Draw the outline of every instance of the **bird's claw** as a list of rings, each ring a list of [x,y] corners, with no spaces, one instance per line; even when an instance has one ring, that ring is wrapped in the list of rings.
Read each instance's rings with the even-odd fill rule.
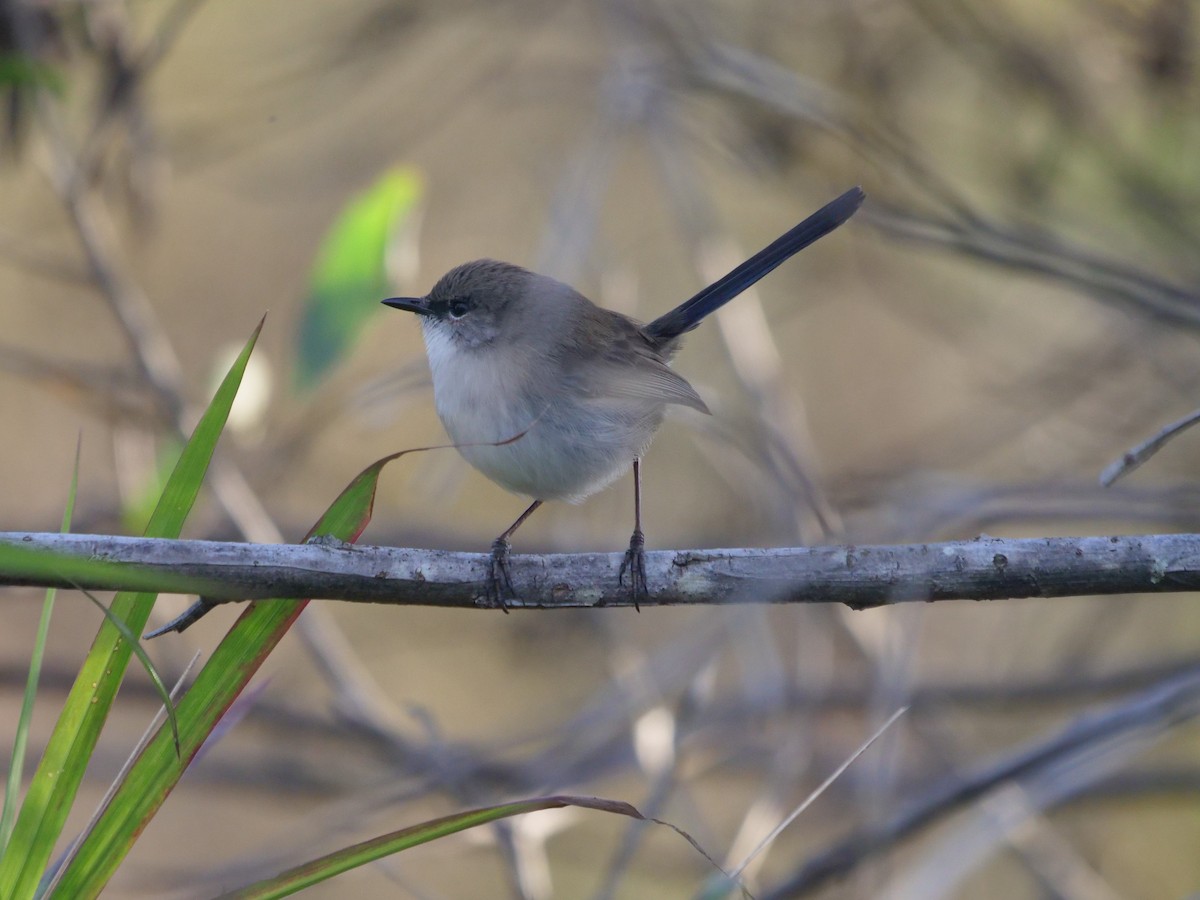
[[[626,572],[629,573],[630,588],[636,611],[640,611],[640,602],[648,598],[649,594],[648,590],[644,548],[645,540],[644,535],[640,529],[634,531],[619,571],[619,585],[624,586]]]
[[[509,567],[510,544],[505,538],[499,538],[493,542],[484,602],[486,608],[498,608],[508,613],[507,598],[516,599],[516,594],[512,584]]]

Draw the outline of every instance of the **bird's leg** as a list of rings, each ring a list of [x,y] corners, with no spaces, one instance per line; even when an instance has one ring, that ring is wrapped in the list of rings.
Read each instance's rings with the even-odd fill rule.
[[[510,543],[509,539],[531,514],[542,505],[543,500],[535,500],[506,531],[496,538],[492,545],[489,573],[486,586],[485,602],[488,607],[501,609],[508,613],[507,598],[517,599],[512,583],[509,569]]]
[[[629,572],[630,587],[636,610],[640,611],[640,602],[648,597],[648,592],[644,548],[645,541],[641,521],[641,490],[640,459],[635,459],[633,463],[634,488],[635,492],[635,528],[619,572],[619,584],[623,585],[626,571]]]

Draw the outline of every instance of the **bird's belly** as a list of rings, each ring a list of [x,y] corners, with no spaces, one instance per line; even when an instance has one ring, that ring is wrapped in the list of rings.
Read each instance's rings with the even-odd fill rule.
[[[617,479],[646,448],[662,420],[664,405],[657,403],[637,404],[566,398],[513,399],[513,392],[498,390],[469,379],[454,378],[449,384],[435,384],[435,398],[440,418],[463,457],[486,476],[508,490],[537,499],[579,501]]]

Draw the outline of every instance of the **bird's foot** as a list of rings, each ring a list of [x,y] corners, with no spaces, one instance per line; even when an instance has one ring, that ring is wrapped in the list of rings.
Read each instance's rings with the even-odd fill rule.
[[[628,572],[631,592],[636,610],[640,612],[640,602],[648,598],[649,594],[648,590],[644,548],[645,540],[643,532],[639,529],[634,531],[631,537],[630,544],[619,571],[619,584],[624,587],[626,571]]]
[[[337,549],[346,550],[355,549],[355,545],[351,542],[345,541],[331,534],[324,534],[311,537],[305,543],[309,545]]]
[[[493,541],[484,601],[485,608],[498,608],[508,613],[507,599],[516,599],[516,594],[512,584],[509,567],[510,549],[510,542],[502,537]]]

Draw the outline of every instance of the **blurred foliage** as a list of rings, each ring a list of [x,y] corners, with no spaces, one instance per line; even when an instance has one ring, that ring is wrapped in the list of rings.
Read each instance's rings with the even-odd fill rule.
[[[59,841],[135,648],[138,656],[150,664],[133,636],[142,633],[157,597],[152,593],[119,592],[115,597],[83,663],[28,788],[0,864],[0,895],[11,900],[22,900],[42,894],[48,874],[53,879],[74,877],[78,868],[95,862],[87,852],[90,829],[71,845],[72,852],[49,873],[50,861]],[[260,322],[199,421],[168,479],[144,534],[150,537],[178,537],[201,489],[245,367],[263,326]],[[110,875],[146,824],[144,819],[118,833],[103,859]],[[177,725],[172,717],[171,726],[161,735],[174,752],[168,765],[176,780],[182,772]],[[107,880],[78,881],[67,897],[96,896]],[[108,812],[116,816],[123,807],[109,805]],[[126,627],[118,628],[111,623],[118,618]]]
[[[680,546],[921,541],[947,536],[1200,530],[1194,432],[1109,492],[1094,483],[1105,463],[1200,402],[1200,118],[1200,21],[1190,0],[695,2],[464,0],[144,4],[0,2],[0,51],[37,63],[5,88],[11,130],[37,150],[1,172],[0,401],[15,438],[5,448],[7,516],[22,527],[58,518],[47,449],[72,441],[79,411],[114,444],[113,459],[84,481],[79,518],[99,532],[116,527],[122,484],[138,495],[157,454],[121,454],[130,435],[164,441],[190,429],[191,399],[240,315],[282,302],[287,328],[261,351],[294,357],[296,395],[265,403],[261,439],[228,442],[226,475],[192,525],[200,534],[254,534],[264,518],[297,535],[352,471],[398,446],[439,442],[416,327],[364,328],[383,295],[427,287],[447,266],[486,252],[555,273],[607,305],[656,314],[741,250],[771,237],[832,190],[863,182],[869,205],[837,239],[802,257],[680,352],[681,372],[702,374],[718,415],[689,431],[669,425],[648,457],[655,543]],[[1189,600],[1133,597],[874,611],[759,609],[479,617],[339,609],[353,642],[324,619],[284,661],[237,749],[207,758],[189,788],[216,822],[199,836],[187,805],[117,891],[170,868],[193,894],[309,859],[331,832],[378,833],[368,820],[409,821],[540,792],[595,788],[664,815],[736,858],[841,761],[872,720],[906,702],[914,713],[787,832],[750,878],[759,897],[786,890],[822,852],[853,862],[854,877],[822,895],[896,896],[911,874],[934,880],[926,896],[1178,896],[1196,887],[1200,775],[1189,711],[1142,712],[1159,733],[1084,744],[1035,773],[1011,777],[952,822],[938,800],[983,766],[1197,668],[1200,619]],[[706,873],[638,829],[538,818],[491,831],[495,848],[359,870],[367,894],[390,897],[409,878],[413,895],[684,896]],[[377,541],[480,549],[512,517],[504,499],[449,455],[381,488]],[[566,551],[624,540],[627,498],[620,489],[531,523],[527,545]],[[362,379],[394,370],[389,400],[415,398],[401,423],[359,403]],[[385,277],[398,231],[403,245],[418,203],[425,208],[419,272]],[[922,810],[899,853],[879,828]],[[50,688],[70,685],[75,657],[49,660]],[[995,804],[1017,819],[1021,828],[995,828]],[[122,763],[101,745],[97,769]]]
[[[66,87],[61,71],[54,67],[22,55],[9,53],[0,55],[0,89],[9,88],[43,88],[60,94]]]
[[[352,349],[354,340],[369,320],[382,310],[380,303],[392,282],[388,265],[389,251],[395,251],[400,240],[415,241],[415,235],[402,233],[413,226],[412,220],[422,195],[422,180],[415,168],[397,167],[384,174],[373,186],[351,200],[326,235],[316,257],[310,289],[301,314],[293,377],[300,390],[309,390]]]

